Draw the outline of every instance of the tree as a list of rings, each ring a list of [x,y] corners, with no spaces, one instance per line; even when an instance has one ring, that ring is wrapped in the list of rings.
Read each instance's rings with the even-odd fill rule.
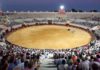
[[[77,11],[82,12],[84,11],[80,9]]]
[[[77,10],[76,9],[72,9],[72,12],[77,12]]]
[[[98,11],[94,9],[95,10],[90,10],[90,12],[98,12]]]

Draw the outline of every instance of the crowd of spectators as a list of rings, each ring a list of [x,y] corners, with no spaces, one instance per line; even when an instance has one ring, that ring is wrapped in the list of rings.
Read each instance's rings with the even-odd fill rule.
[[[54,54],[54,63],[56,64],[57,68],[57,70],[100,70],[100,44],[98,45],[97,45],[93,43],[87,47],[82,47],[75,49],[73,49],[69,50],[71,49],[64,51],[66,52],[62,51],[59,51]],[[97,42],[95,43],[100,43],[100,42],[95,41]]]
[[[38,69],[40,65],[39,61],[40,55],[40,51],[35,49],[36,50],[32,49],[27,49],[14,45],[12,45],[8,43],[6,45],[0,46],[0,70],[38,70]]]
[[[53,55],[54,63],[57,67],[57,70],[100,70],[100,39],[92,41],[91,43],[85,46],[82,46],[78,48],[68,49],[56,50],[46,49],[42,50],[38,49],[31,49],[23,48],[20,46],[15,45],[10,43],[7,41],[6,42],[5,36],[7,33],[15,30],[19,28],[15,27],[15,28],[12,27],[10,28],[9,28],[5,30],[0,33],[0,39],[3,43],[4,44],[0,45],[0,70],[38,70],[40,66],[40,64],[39,60],[41,56],[42,55],[46,53],[46,52],[54,54]],[[20,27],[24,27],[28,25],[20,25],[22,26],[17,26]]]
[[[80,25],[81,25],[92,28],[93,27],[99,25],[100,25],[99,21],[93,21],[80,19],[73,19],[72,22],[73,23]]]

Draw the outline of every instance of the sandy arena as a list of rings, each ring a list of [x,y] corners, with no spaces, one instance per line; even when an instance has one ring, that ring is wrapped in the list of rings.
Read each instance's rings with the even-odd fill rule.
[[[91,40],[92,37],[91,36],[88,32],[82,29],[77,28],[77,27],[66,26],[52,25],[41,25],[37,26],[32,26],[19,29],[11,33],[7,36],[7,40],[13,44],[21,46],[27,48],[43,49],[65,49],[78,47],[88,44]]]

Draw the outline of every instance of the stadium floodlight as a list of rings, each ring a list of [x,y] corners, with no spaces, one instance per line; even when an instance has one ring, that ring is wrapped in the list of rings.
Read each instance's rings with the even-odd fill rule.
[[[64,5],[60,5],[60,9],[63,10],[65,9],[65,6]]]

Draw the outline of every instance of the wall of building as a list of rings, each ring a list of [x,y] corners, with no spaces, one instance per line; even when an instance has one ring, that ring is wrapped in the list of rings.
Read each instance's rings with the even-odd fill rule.
[[[63,16],[67,18],[83,18],[81,19],[87,18],[96,17],[100,17],[100,12],[67,12],[64,14],[63,15],[58,13],[59,12],[20,12],[12,13],[14,12],[10,12],[8,13],[4,13],[6,14],[10,17],[14,19],[15,18],[53,18],[61,16]]]

